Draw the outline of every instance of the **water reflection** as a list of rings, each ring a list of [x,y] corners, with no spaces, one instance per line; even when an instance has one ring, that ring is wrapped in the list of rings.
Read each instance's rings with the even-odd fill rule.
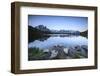
[[[33,47],[37,47],[43,49],[48,49],[54,46],[59,45],[66,47],[66,48],[79,45],[87,45],[88,43],[88,39],[85,37],[80,36],[76,35],[71,35],[57,34],[52,34],[54,35],[50,35],[48,38],[47,36],[45,37],[39,38],[41,39],[34,40],[34,41],[29,43],[28,47],[30,48]]]
[[[68,59],[83,58],[87,58],[88,56],[88,39],[85,37],[83,37],[78,35],[74,35],[58,34],[51,34],[51,35],[36,39],[35,41],[34,39],[32,43],[31,41],[28,45],[28,60],[44,60],[59,59]]]

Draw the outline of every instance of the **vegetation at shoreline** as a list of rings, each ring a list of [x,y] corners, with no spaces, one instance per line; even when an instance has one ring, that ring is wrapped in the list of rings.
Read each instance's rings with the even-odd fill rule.
[[[31,60],[41,59],[44,55],[45,56],[44,52],[42,52],[44,51],[38,48],[34,47],[32,48],[28,48],[28,59]]]

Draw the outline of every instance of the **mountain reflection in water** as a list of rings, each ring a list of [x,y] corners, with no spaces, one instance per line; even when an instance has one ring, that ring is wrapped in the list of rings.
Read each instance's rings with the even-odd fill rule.
[[[30,42],[28,45],[28,60],[42,60],[57,59],[66,59],[81,58],[87,58],[88,56],[88,39],[85,37],[83,37],[78,35],[74,35],[58,34],[51,34],[48,36],[47,36],[40,38],[36,39],[38,40],[33,40],[33,42]]]
[[[31,47],[37,47],[43,49],[47,49],[52,47],[53,46],[57,45],[61,45],[65,47],[69,47],[79,45],[87,45],[88,43],[88,39],[85,37],[84,37],[77,35],[71,35],[57,34],[52,34],[54,35],[50,35],[50,37],[43,37],[37,40],[33,40],[35,41],[29,43],[28,47],[30,48]]]

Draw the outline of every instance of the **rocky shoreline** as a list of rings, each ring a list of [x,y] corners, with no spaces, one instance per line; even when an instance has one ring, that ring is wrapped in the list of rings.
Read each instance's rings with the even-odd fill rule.
[[[63,46],[57,45],[55,46],[51,47],[53,48],[41,50],[38,49],[39,52],[38,53],[40,54],[36,55],[34,54],[33,56],[32,52],[35,51],[34,49],[30,51],[29,49],[29,51],[28,58],[29,56],[28,60],[46,60],[59,59],[72,59],[83,58],[87,58],[88,56],[88,46],[86,45],[82,45],[80,46],[78,45],[74,47],[66,48]]]

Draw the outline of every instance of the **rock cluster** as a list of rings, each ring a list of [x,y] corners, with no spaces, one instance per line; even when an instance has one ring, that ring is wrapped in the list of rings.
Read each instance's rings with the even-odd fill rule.
[[[66,48],[63,46],[58,45],[56,46],[51,47],[53,48],[41,50],[39,48],[35,48],[28,51],[30,51],[29,54],[29,60],[46,60],[59,59],[70,59],[83,58],[87,58],[88,56],[88,46],[87,45],[83,45],[79,46],[79,45],[72,47]]]
[[[65,48],[62,46],[57,45],[59,46],[55,46],[50,49],[47,50],[49,51],[45,51],[44,49],[44,51],[47,55],[46,59],[68,59],[79,58],[87,58],[88,56],[88,49],[87,45],[78,46],[67,48]],[[48,57],[49,58],[47,58],[47,57]]]

